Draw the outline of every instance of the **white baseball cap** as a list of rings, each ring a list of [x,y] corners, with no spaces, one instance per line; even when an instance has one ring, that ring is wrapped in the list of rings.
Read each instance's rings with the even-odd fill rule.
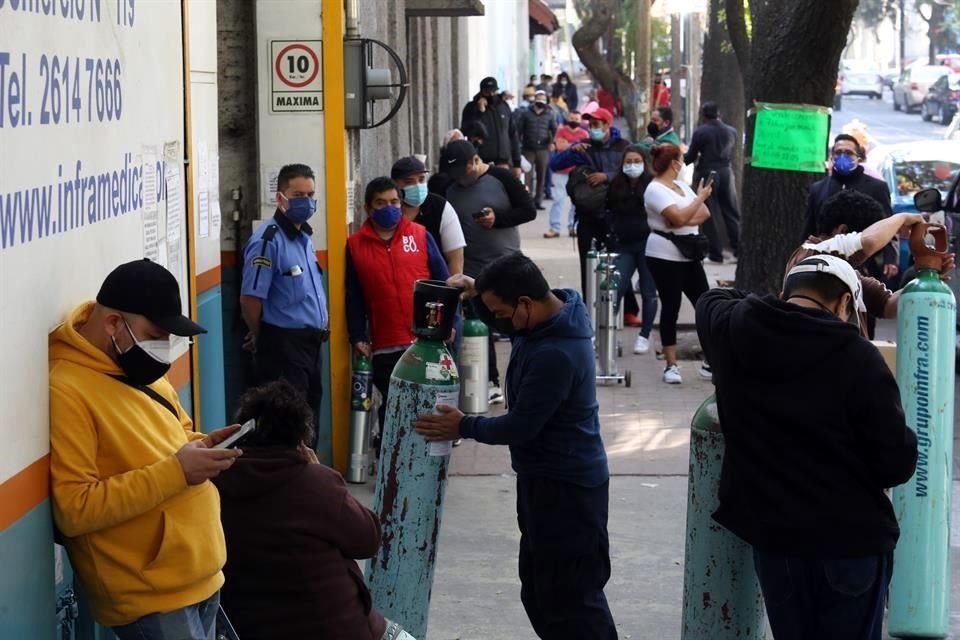
[[[804,259],[796,264],[787,274],[784,280],[784,287],[791,276],[803,273],[823,273],[831,275],[841,280],[850,292],[855,302],[855,307],[858,311],[865,312],[866,308],[863,299],[861,282],[856,272],[850,264],[844,259],[836,256],[824,254],[818,254]]]

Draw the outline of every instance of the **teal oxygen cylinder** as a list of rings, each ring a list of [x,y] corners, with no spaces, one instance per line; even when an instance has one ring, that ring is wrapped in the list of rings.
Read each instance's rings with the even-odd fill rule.
[[[445,342],[450,336],[461,291],[438,281],[421,281],[416,282],[414,293],[414,333],[418,338],[404,353],[392,372],[382,436],[381,452],[372,510],[378,514],[382,529],[382,543],[376,555],[369,562],[366,575],[374,606],[386,617],[398,623],[418,640],[426,639],[428,613],[451,446],[452,442],[429,442],[412,428],[418,415],[434,412],[438,404],[458,406],[460,386],[458,370]]]
[[[954,343],[956,316],[956,302],[952,290],[938,278],[947,248],[947,230],[941,226],[916,224],[911,232],[911,248],[919,275],[903,289],[898,303],[897,340],[897,378],[907,423],[918,437],[918,461],[914,476],[906,483],[893,489],[893,503],[901,533],[894,555],[894,567],[890,593],[888,632],[893,637],[944,638],[949,633],[950,573],[950,520],[954,422]],[[935,239],[934,248],[925,244],[928,232]]]

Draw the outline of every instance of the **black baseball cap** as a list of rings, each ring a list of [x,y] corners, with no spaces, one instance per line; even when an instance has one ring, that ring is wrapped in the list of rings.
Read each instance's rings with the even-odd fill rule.
[[[426,172],[426,168],[424,164],[414,156],[409,156],[400,159],[392,166],[390,178],[394,180],[408,177],[412,175],[418,175]]]
[[[486,77],[481,81],[480,86],[480,91],[487,90],[499,90],[498,84],[496,78],[492,77]]]
[[[477,154],[476,149],[473,144],[466,140],[458,140],[448,143],[442,154],[440,164],[440,171],[449,174],[453,179],[457,179],[463,175],[467,166]]]
[[[105,279],[96,298],[97,303],[116,310],[144,316],[158,327],[174,335],[181,336],[194,336],[208,331],[183,315],[179,286],[174,276],[162,266],[145,258],[123,264],[114,269]]]

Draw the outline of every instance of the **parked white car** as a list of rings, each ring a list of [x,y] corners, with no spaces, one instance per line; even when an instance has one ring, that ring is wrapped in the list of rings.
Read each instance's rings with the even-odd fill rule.
[[[864,95],[874,99],[881,99],[883,91],[884,82],[882,74],[879,70],[873,69],[865,70],[847,70],[841,71],[839,78],[843,95]]]
[[[919,109],[931,85],[945,75],[951,72],[950,67],[941,65],[914,65],[905,68],[893,88],[893,108],[897,111],[904,110],[909,113]]]

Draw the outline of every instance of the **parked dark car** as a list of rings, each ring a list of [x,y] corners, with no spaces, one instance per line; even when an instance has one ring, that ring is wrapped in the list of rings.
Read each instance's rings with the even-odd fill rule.
[[[936,117],[943,124],[948,125],[960,107],[960,73],[955,73],[941,77],[930,86],[921,106],[921,116],[924,121],[929,121]]]

